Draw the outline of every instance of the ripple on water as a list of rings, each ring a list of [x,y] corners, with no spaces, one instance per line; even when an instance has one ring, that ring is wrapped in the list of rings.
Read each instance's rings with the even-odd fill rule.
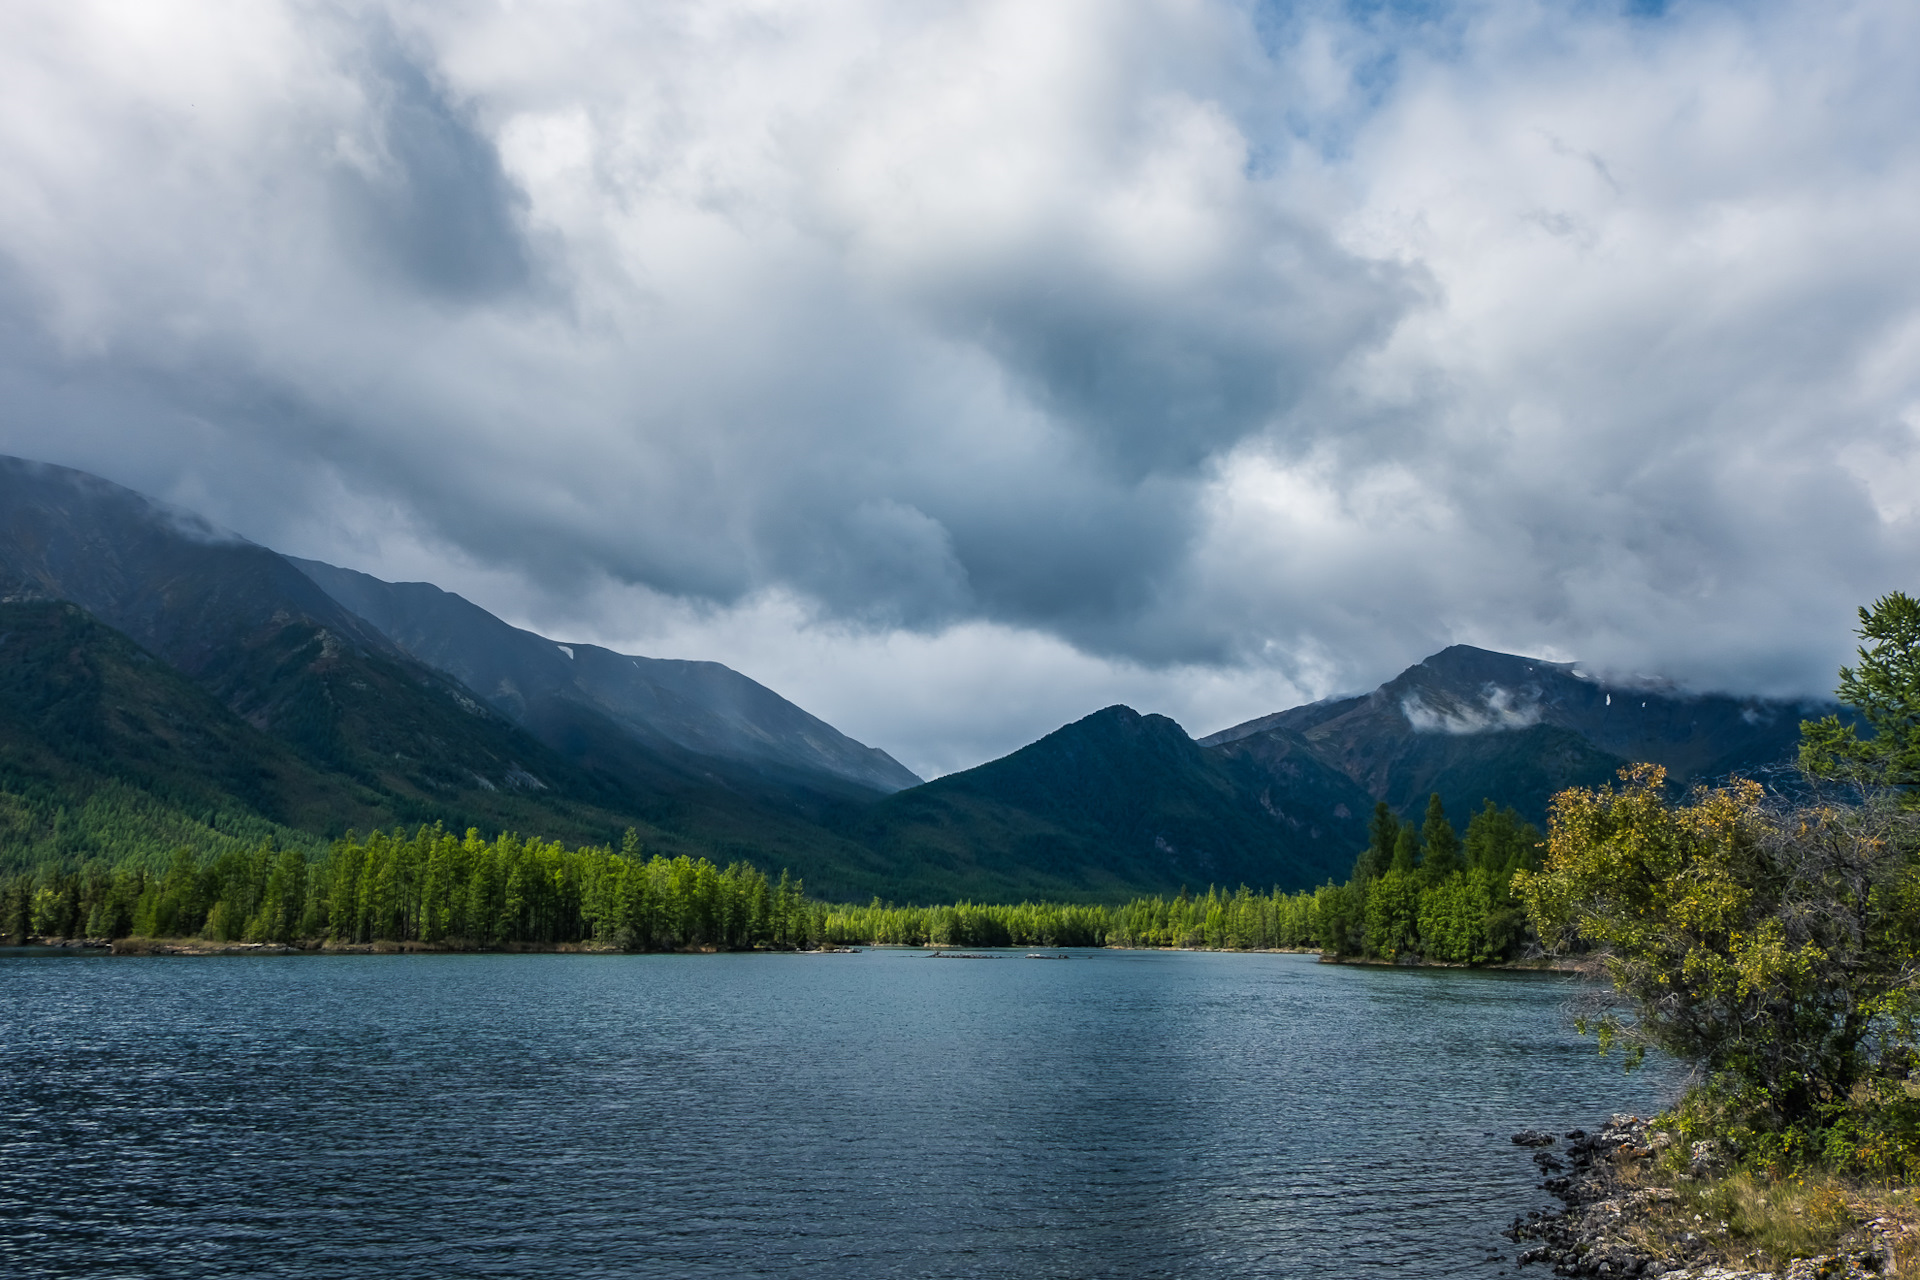
[[[51,1275],[446,1275],[944,1277],[1324,1277],[1493,1275],[1498,1228],[1542,1199],[1528,1154],[1506,1140],[1517,1127],[1590,1124],[1610,1111],[1656,1108],[1674,1075],[1657,1069],[1625,1079],[1565,1025],[1562,983],[1539,976],[1328,967],[1301,956],[1081,951],[1070,964],[919,964],[917,952],[878,951],[838,957],[412,956],[158,959],[0,957],[0,1271]]]

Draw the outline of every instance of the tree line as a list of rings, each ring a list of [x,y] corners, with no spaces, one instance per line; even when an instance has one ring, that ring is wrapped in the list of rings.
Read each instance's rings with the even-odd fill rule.
[[[589,944],[627,950],[799,948],[825,945],[1163,947],[1211,949],[1329,949],[1401,959],[1412,954],[1470,963],[1503,957],[1521,935],[1507,888],[1513,869],[1526,864],[1535,833],[1511,812],[1487,806],[1458,841],[1435,799],[1423,828],[1402,823],[1381,805],[1351,882],[1304,892],[1209,889],[1137,898],[1119,906],[1043,903],[918,906],[829,904],[811,899],[784,871],[775,881],[745,861],[721,869],[706,859],[644,857],[632,832],[620,851],[470,831],[459,837],[438,827],[341,839],[317,856],[269,837],[201,859],[183,846],[159,869],[142,862],[25,872],[0,881],[0,932],[12,938],[196,937],[223,942],[427,943],[466,946]]]
[[[76,870],[41,869],[0,881],[0,931],[12,938],[198,937],[221,942],[414,942],[474,946],[591,943],[629,950],[816,946],[825,931],[826,906],[806,898],[803,886],[783,873],[776,882],[743,861],[721,869],[706,859],[643,857],[631,831],[621,851],[591,846],[575,848],[506,833],[488,841],[471,829],[464,837],[424,825],[411,835],[381,832],[338,840],[316,859],[268,839],[202,860],[183,847],[162,871],[131,863],[112,869],[98,863]]]

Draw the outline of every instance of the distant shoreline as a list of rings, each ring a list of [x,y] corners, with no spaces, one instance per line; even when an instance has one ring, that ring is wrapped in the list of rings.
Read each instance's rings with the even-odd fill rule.
[[[1441,968],[1483,971],[1558,972],[1577,972],[1577,967],[1563,960],[1550,959],[1492,962],[1482,964],[1442,961],[1405,961],[1345,956],[1320,952],[1320,963],[1375,968]]]
[[[590,943],[505,943],[480,945],[451,942],[383,941],[351,943],[330,940],[292,943],[225,942],[189,937],[158,938],[130,937],[118,939],[30,939],[16,948],[105,953],[116,956],[402,955],[406,954],[593,954],[597,955],[818,954],[862,950],[939,951],[942,946],[889,943],[853,944],[836,948],[779,949],[759,948],[726,951],[712,946],[632,953],[613,945]],[[1341,956],[1310,948],[1232,948],[1106,946],[1096,948],[1057,947],[1050,950],[1096,950],[1214,954],[1314,954],[1322,964],[1391,969],[1440,968],[1473,971],[1572,972],[1565,962],[1544,960],[1490,963],[1481,965],[1434,961],[1409,962]],[[1019,952],[1032,949],[1024,945],[1000,948],[969,946],[968,950]]]

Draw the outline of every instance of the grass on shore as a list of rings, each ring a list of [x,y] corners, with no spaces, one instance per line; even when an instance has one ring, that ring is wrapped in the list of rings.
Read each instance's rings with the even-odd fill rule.
[[[1656,1191],[1651,1204],[1623,1232],[1624,1241],[1642,1254],[1668,1258],[1715,1257],[1724,1263],[1781,1272],[1792,1259],[1842,1254],[1866,1249],[1872,1243],[1867,1224],[1875,1224],[1893,1252],[1893,1275],[1920,1276],[1920,1189],[1859,1182],[1819,1171],[1777,1178],[1745,1169],[1710,1178],[1693,1178],[1668,1165],[1652,1161],[1629,1163],[1619,1171],[1625,1189]]]

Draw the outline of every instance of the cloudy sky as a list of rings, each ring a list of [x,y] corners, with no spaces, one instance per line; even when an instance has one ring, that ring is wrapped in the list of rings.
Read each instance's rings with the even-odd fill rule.
[[[437,0],[16,1],[0,9],[0,450],[80,467],[189,506],[265,544],[398,578],[435,580],[524,625],[642,653],[726,660],[926,775],[971,765],[1115,700],[1172,715],[1197,734],[1323,694],[1366,687],[1453,641],[1749,692],[1828,690],[1858,604],[1920,580],[1920,8],[1905,0],[1245,4],[1190,0]]]

